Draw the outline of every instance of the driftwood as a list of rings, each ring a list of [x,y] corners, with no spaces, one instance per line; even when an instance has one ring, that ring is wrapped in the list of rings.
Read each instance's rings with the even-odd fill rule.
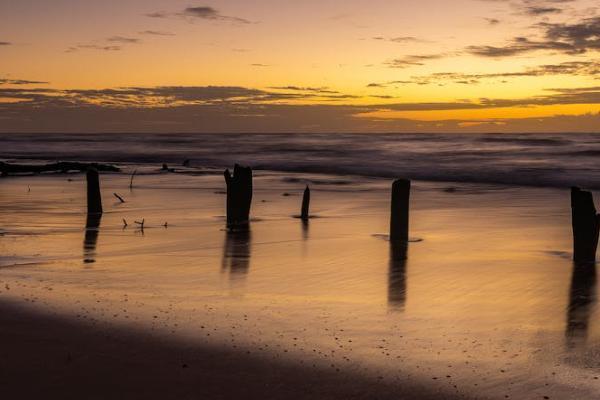
[[[129,187],[131,191],[133,188],[133,181],[135,176],[137,172],[137,169],[135,169],[131,175],[130,179],[130,183]]]
[[[120,195],[115,192],[115,193],[112,194],[122,203],[125,203],[125,201]]]
[[[250,167],[243,167],[236,164],[232,175],[228,169],[224,171],[224,175],[227,186],[227,225],[229,228],[242,227],[247,227],[249,223],[249,217],[252,199],[252,192],[253,188],[252,179],[252,171]]]
[[[115,166],[107,164],[71,162],[60,162],[48,164],[31,165],[17,164],[9,164],[4,162],[0,162],[0,173],[3,175],[15,174],[52,172],[61,173],[65,173],[71,171],[86,171],[90,168],[94,168],[98,171],[107,172],[120,172],[119,168]]]
[[[307,185],[304,192],[301,210],[301,219],[304,221],[308,221],[309,217],[310,194],[310,190],[308,186],[309,185]]]
[[[93,168],[87,169],[86,179],[87,177],[87,210],[88,214],[102,214],[103,211],[102,206],[99,177],[98,171]]]
[[[592,192],[584,191],[574,186],[571,190],[572,223],[573,237],[573,259],[577,262],[594,262],[596,258],[596,251],[598,243],[600,227],[600,215],[596,213]]]
[[[409,203],[411,182],[408,180],[401,179],[394,181],[392,188],[391,212],[390,227],[390,241],[408,241],[409,225]]]

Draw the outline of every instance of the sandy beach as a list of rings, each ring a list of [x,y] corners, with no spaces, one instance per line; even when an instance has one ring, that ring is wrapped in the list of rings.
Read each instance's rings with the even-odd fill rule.
[[[389,220],[389,179],[256,171],[250,233],[233,235],[224,229],[224,185],[221,169],[179,168],[180,173],[160,173],[157,165],[125,166],[123,173],[101,175],[105,213],[98,222],[85,219],[85,177],[80,174],[2,178],[0,297],[1,307],[0,340],[5,343],[0,364],[3,390],[16,394],[24,390],[64,394],[83,393],[89,385],[100,386],[96,397],[229,398],[246,393],[265,398],[440,398],[592,399],[600,395],[600,329],[597,321],[595,268],[579,269],[570,260],[571,234],[568,190],[493,185],[413,182],[411,205],[411,242],[406,250],[392,246],[386,238]],[[312,217],[307,225],[294,217],[299,211],[302,190],[307,183],[312,186]],[[27,388],[27,377],[45,375],[35,387]],[[139,169],[131,191],[129,171]],[[126,200],[123,204],[112,195],[116,192]],[[133,221],[145,220],[143,230]]]

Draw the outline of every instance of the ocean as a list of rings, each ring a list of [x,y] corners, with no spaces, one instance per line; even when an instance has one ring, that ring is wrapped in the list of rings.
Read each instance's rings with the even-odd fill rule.
[[[526,186],[557,187],[579,186],[591,189],[600,189],[600,135],[596,134],[176,134],[0,134],[0,158],[7,160],[73,160],[124,163],[166,163],[179,166],[188,159],[191,166],[216,167],[228,167],[236,163],[247,164],[255,169],[393,178],[398,177],[428,181],[486,183]]]

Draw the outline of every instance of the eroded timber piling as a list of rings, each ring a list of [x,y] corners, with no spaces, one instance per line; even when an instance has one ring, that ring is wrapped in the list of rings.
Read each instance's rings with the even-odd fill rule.
[[[587,191],[583,191],[577,187],[571,187],[571,194],[572,223],[573,235],[573,259],[577,262],[594,262],[596,258],[596,251],[598,242],[600,227],[600,216],[596,211],[592,194]]]
[[[303,196],[301,211],[301,219],[304,221],[308,221],[309,217],[310,194],[310,190],[307,184]]]
[[[410,190],[411,184],[410,180],[400,179],[393,182],[392,189],[390,231],[390,241],[408,241],[409,237],[409,210]]]
[[[101,214],[103,211],[102,206],[102,202],[101,198],[99,176],[98,171],[94,168],[89,168],[86,175],[87,181],[87,210],[88,214]]]
[[[233,176],[228,169],[224,171],[224,175],[227,186],[227,226],[231,228],[248,226],[249,222],[249,217],[252,199],[252,192],[253,188],[252,181],[252,169],[249,167],[245,167],[235,164]]]

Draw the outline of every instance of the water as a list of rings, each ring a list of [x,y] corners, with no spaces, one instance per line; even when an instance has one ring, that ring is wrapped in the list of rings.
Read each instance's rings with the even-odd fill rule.
[[[294,180],[311,174],[260,172],[255,175],[251,229],[247,234],[225,232],[223,177],[215,174],[139,174],[131,191],[127,174],[102,175],[104,215],[94,222],[87,218],[84,174],[38,176],[1,179],[0,228],[7,232],[0,236],[0,300],[58,315],[101,331],[113,325],[138,334],[140,342],[154,335],[162,340],[217,347],[323,369],[383,378],[385,382],[418,383],[447,392],[487,399],[599,399],[600,390],[600,310],[597,306],[596,268],[579,268],[570,261],[571,242],[569,192],[562,189],[460,184],[455,192],[442,190],[447,184],[415,182],[411,196],[411,236],[424,239],[400,248],[381,238],[389,223],[389,181],[385,179],[353,179],[351,185],[327,184],[313,185],[311,213],[318,216],[305,225],[291,216],[299,212],[303,184]],[[111,195],[115,191],[127,200],[123,204]],[[145,219],[143,231],[132,221]]]
[[[600,153],[600,135],[592,134],[226,134],[0,134],[1,159],[88,160],[114,162],[181,164],[185,160],[190,160],[192,166],[230,167],[235,162],[248,164],[256,169],[354,175],[393,178],[400,177],[422,180],[448,182],[494,183],[525,186],[564,187],[576,185],[592,189],[600,189],[600,164],[596,161]]]

